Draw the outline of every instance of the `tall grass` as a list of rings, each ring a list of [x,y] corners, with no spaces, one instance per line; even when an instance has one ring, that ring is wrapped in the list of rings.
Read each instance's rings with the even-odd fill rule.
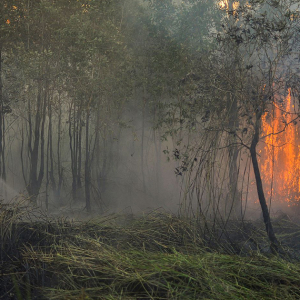
[[[208,228],[206,233],[198,230],[197,221],[177,217],[173,215],[158,211],[142,216],[113,215],[84,222],[71,222],[66,219],[57,219],[29,220],[2,217],[7,213],[2,206],[1,215],[6,234],[1,235],[1,274],[0,288],[2,292],[0,299],[117,299],[300,299],[300,264],[297,256],[300,252],[300,247],[292,247],[291,240],[300,237],[300,227],[287,219],[278,220],[275,226],[286,250],[290,255],[284,257],[272,256],[267,249],[268,242],[261,223],[253,224],[233,222],[225,234],[221,228]]]

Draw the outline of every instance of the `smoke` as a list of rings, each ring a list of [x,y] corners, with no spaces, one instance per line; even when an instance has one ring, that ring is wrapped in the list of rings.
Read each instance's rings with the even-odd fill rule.
[[[20,194],[19,192],[14,189],[7,183],[4,180],[0,179],[0,201],[7,204],[8,203],[9,203],[13,200],[17,198]]]

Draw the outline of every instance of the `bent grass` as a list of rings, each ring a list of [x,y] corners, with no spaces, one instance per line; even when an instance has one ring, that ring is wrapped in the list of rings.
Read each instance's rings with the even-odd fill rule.
[[[209,248],[204,237],[199,234],[194,223],[169,214],[155,213],[140,217],[127,217],[115,215],[86,222],[69,222],[65,220],[56,220],[27,222],[19,226],[13,221],[10,238],[22,241],[12,246],[7,239],[2,241],[2,253],[8,247],[15,247],[16,256],[2,257],[3,274],[1,281],[1,289],[6,288],[6,296],[10,290],[18,300],[21,293],[24,299],[31,298],[54,300],[63,299],[83,299],[204,299],[300,299],[300,261],[263,254],[258,250],[238,253],[231,252],[232,247]],[[284,223],[279,237],[300,237],[299,226]],[[251,239],[257,238],[257,245],[265,242],[258,227],[254,227]],[[28,231],[32,232],[24,241],[22,235]],[[283,230],[287,226],[289,231]]]

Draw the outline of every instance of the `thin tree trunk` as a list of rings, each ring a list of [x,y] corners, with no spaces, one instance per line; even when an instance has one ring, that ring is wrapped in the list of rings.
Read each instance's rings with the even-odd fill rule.
[[[141,146],[141,165],[142,179],[143,191],[145,194],[146,190],[145,176],[144,165],[144,144],[145,126],[145,98],[143,102],[142,113],[142,129]]]
[[[279,244],[274,232],[270,217],[269,211],[267,205],[263,189],[262,179],[260,173],[257,157],[256,148],[257,145],[259,140],[259,132],[260,116],[257,116],[255,127],[255,130],[250,149],[251,159],[252,157],[252,163],[256,181],[257,191],[263,215],[263,218],[265,225],[268,237],[271,243],[271,250],[273,253],[277,253],[279,249]]]
[[[240,219],[242,216],[241,201],[240,192],[238,186],[238,178],[239,172],[238,168],[237,163],[239,152],[239,151],[236,146],[229,146],[229,167],[230,195],[231,199],[230,200],[230,212],[233,213],[236,218]],[[232,142],[236,142],[236,138],[232,136],[231,140]]]
[[[73,146],[72,129],[72,123],[71,119],[72,111],[72,105],[70,105],[69,114],[68,124],[69,124],[68,132],[69,136],[69,146],[71,159],[71,163],[72,179],[72,197],[74,202],[74,194],[76,190],[76,183],[74,180],[75,176],[74,175],[74,155]]]
[[[70,142],[70,147],[72,150],[72,177],[72,191],[73,201],[77,202],[80,198],[80,194],[82,186],[81,179],[82,152],[82,108],[82,104],[78,108],[74,103],[73,114],[73,126],[70,125],[69,130]],[[71,124],[71,117],[69,117],[70,124]],[[77,107],[77,112],[75,111]]]
[[[80,188],[82,187],[81,179],[81,175],[82,159],[82,122],[83,124],[82,120],[81,111],[80,113],[78,123],[79,129],[78,136],[79,134],[78,141],[78,146],[77,144],[78,150],[78,158],[77,175],[77,187]]]
[[[42,90],[40,81],[38,84],[38,93],[37,98],[36,113],[34,130],[33,134],[34,138],[33,143],[33,148],[31,142],[33,128],[30,120],[29,123],[29,140],[28,142],[29,146],[28,150],[30,154],[29,156],[30,162],[30,169],[29,180],[27,188],[31,201],[36,205],[37,203],[37,198],[39,190],[38,185],[38,171],[37,173],[38,165],[39,152],[40,134],[41,115],[42,97]],[[30,99],[28,100],[29,110],[29,114],[31,114],[30,103]]]
[[[85,192],[86,204],[86,208],[87,212],[91,213],[91,201],[90,197],[91,181],[90,159],[89,140],[89,119],[90,117],[89,108],[86,113],[86,131],[85,144],[86,148],[85,165]]]
[[[58,174],[58,178],[57,195],[58,199],[57,199],[60,204],[61,200],[61,190],[63,178],[63,169],[61,165],[61,131],[62,115],[62,111],[61,96],[59,93],[59,101],[58,106],[59,104],[58,124],[58,128],[57,145],[57,162]]]
[[[100,109],[98,106],[97,111],[96,132],[95,142],[96,144],[96,161],[95,168],[97,183],[97,187],[99,194],[100,192],[100,195],[104,188],[102,182],[101,168],[100,157],[101,150],[100,143]]]
[[[5,145],[6,147],[5,142],[5,118],[3,114],[2,119],[2,148],[1,153],[2,151],[2,178],[5,182],[6,180],[6,170],[5,153]]]
[[[42,81],[39,81],[38,86],[38,91],[36,107],[36,112],[35,119],[34,130],[31,122],[31,118],[29,118],[29,135],[28,139],[29,165],[30,165],[29,178],[27,188],[32,203],[37,204],[37,199],[42,183],[44,175],[44,163],[45,159],[44,148],[44,136],[46,113],[46,108],[48,93],[48,85],[46,82],[46,87],[44,90],[44,98],[42,92],[43,90],[42,85]],[[30,100],[28,100],[28,106],[29,114],[31,113],[30,104]],[[33,139],[33,148],[32,145],[32,137]]]
[[[50,152],[50,140],[51,136],[50,132],[51,124],[51,118],[49,115],[49,119],[48,136],[47,147],[47,151],[46,158],[47,156],[46,165],[46,198],[45,200],[46,210],[48,210],[49,204],[49,193],[48,195],[49,189],[49,184],[50,180],[49,176],[49,172],[52,172],[50,171],[49,170],[49,156],[51,155]]]
[[[4,113],[3,108],[4,110],[3,88],[2,75],[2,46],[0,43],[0,174],[1,178],[5,181],[6,177],[5,164],[5,154],[4,150],[5,146],[4,139]]]
[[[52,106],[49,100],[48,109],[49,122],[48,133],[48,146],[49,156],[50,168],[49,175],[52,187],[52,188],[55,192],[57,188],[56,184],[56,181],[54,175],[54,165],[53,150],[52,125]]]

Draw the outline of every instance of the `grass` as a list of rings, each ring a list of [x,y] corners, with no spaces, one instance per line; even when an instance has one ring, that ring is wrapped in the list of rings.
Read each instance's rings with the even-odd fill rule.
[[[1,260],[0,299],[69,299],[125,299],[226,299],[300,299],[300,262],[297,256],[299,249],[292,249],[290,245],[293,239],[299,239],[300,233],[298,225],[286,219],[273,222],[286,250],[293,254],[285,257],[271,256],[268,251],[263,251],[267,243],[263,229],[263,224],[244,224],[243,231],[240,224],[232,221],[227,231],[200,228],[198,223],[158,211],[142,216],[113,215],[84,222],[71,222],[64,219],[51,220],[44,218],[31,219],[26,217],[28,213],[14,213],[3,207],[0,214],[1,228]]]
[[[48,299],[78,299],[79,295],[84,292],[87,299],[110,299],[110,297],[117,296],[121,299],[131,299],[135,297],[141,299],[271,299],[297,299],[300,295],[299,285],[300,281],[300,266],[276,258],[256,257],[249,258],[201,252],[193,255],[184,254],[176,252],[172,253],[160,253],[131,250],[119,252],[91,240],[90,250],[84,252],[81,248],[63,245],[55,255],[28,251],[26,255],[30,262],[46,263],[51,273],[55,273],[60,279],[56,288],[44,288],[43,293],[47,295]],[[34,263],[35,269],[39,267]]]

